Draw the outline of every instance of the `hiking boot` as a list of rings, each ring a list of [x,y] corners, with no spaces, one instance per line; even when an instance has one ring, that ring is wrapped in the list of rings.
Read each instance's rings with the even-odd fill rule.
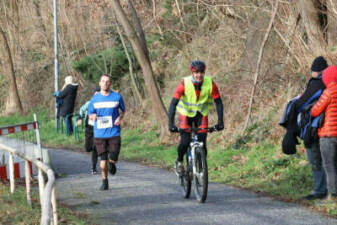
[[[116,167],[115,163],[109,161],[109,167],[108,165],[109,169],[108,167],[109,172],[111,175],[115,175],[116,173]]]
[[[102,182],[102,184],[100,188],[101,191],[106,190],[110,189],[109,188],[108,181],[108,179],[103,179]]]
[[[326,198],[327,194],[310,194],[301,198],[303,200],[309,200],[309,201],[318,199],[322,199]]]
[[[176,161],[174,166],[175,172],[178,176],[182,176],[184,172],[184,168],[183,163],[184,162]]]

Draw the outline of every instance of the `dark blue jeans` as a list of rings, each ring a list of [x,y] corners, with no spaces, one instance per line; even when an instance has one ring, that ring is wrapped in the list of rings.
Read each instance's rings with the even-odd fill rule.
[[[322,159],[319,144],[318,140],[309,148],[306,149],[309,163],[310,163],[313,175],[314,187],[312,194],[326,194],[327,192],[327,186],[326,175],[324,170],[322,166]]]
[[[324,138],[320,138],[320,146],[323,163],[323,166],[325,170],[327,176],[327,180],[328,190],[330,194],[337,194],[337,137],[322,137]]]
[[[65,127],[66,125],[67,132],[69,135],[73,133],[72,117],[73,116],[68,116],[65,120]]]

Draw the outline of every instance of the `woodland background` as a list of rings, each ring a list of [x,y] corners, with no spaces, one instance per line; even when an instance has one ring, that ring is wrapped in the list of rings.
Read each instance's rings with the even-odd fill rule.
[[[289,99],[301,93],[310,77],[310,68],[312,60],[319,55],[325,56],[329,64],[337,64],[337,0],[331,0],[159,0],[116,1],[104,0],[58,0],[59,57],[60,69],[59,89],[63,86],[64,77],[70,74],[75,76],[80,86],[76,103],[76,110],[89,99],[101,73],[111,74],[113,78],[113,88],[122,94],[127,106],[126,126],[131,127],[141,127],[148,129],[163,127],[167,120],[165,110],[153,110],[162,103],[152,100],[153,91],[158,91],[163,105],[167,109],[176,86],[183,77],[189,74],[189,62],[196,59],[204,60],[207,65],[206,75],[211,76],[218,85],[224,105],[224,115],[225,127],[220,140],[241,144],[265,140],[278,141],[283,132],[282,128],[278,125],[284,106]],[[0,111],[2,115],[17,113],[27,113],[38,107],[48,108],[52,117],[54,113],[54,58],[53,27],[53,0],[2,0],[0,5]],[[149,59],[156,89],[150,88],[143,65],[137,56],[137,52],[119,14],[115,7],[120,4],[140,40],[142,35],[129,2],[132,2],[142,26],[146,39],[145,58]],[[212,112],[210,124],[216,124],[216,113]]]

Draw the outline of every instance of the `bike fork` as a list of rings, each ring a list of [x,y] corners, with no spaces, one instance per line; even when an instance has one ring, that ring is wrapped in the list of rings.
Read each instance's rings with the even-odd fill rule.
[[[193,174],[196,174],[197,170],[196,170],[195,155],[195,148],[192,148],[191,151],[191,160],[193,172]]]

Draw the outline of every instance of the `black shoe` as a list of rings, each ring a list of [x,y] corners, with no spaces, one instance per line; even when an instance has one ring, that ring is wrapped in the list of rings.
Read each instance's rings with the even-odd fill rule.
[[[178,176],[182,176],[184,173],[184,169],[183,162],[177,161],[176,161],[174,166],[175,172]]]
[[[100,190],[104,191],[102,190],[108,190],[109,189],[108,180],[109,179],[103,179],[102,182],[102,186],[101,184]]]
[[[109,172],[111,175],[115,175],[116,173],[116,167],[115,163],[111,162],[109,162]]]
[[[93,175],[98,173],[96,169],[91,169],[90,173],[91,171],[91,175],[92,173]]]
[[[302,197],[302,200],[311,200],[322,199],[326,198],[327,194],[309,194],[309,195]]]

